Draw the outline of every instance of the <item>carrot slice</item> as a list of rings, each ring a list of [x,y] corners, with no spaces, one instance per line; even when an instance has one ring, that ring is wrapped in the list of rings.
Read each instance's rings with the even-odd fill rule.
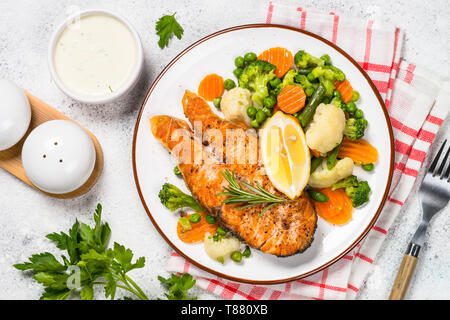
[[[339,159],[340,158],[350,157],[355,163],[359,165],[363,165],[372,163],[376,163],[378,158],[378,152],[376,148],[371,145],[368,141],[362,139],[356,140],[351,140],[346,137],[344,137],[341,147],[338,154]]]
[[[316,158],[320,157],[321,155],[319,152],[313,149],[310,149],[310,153]]]
[[[209,224],[206,220],[206,215],[203,213],[197,212],[201,215],[201,219],[198,223],[194,223],[190,222],[192,228],[191,230],[183,231],[183,228],[180,222],[177,223],[177,233],[180,240],[187,243],[192,243],[199,242],[203,240],[206,233],[215,234],[218,226],[218,222],[213,224]],[[190,215],[186,215],[185,218],[189,219]]]
[[[293,61],[293,57],[292,53],[288,50],[284,48],[280,47],[275,47],[267,50],[262,53],[258,56],[258,60],[263,60],[268,62],[276,66],[275,75],[280,78],[292,67]]]
[[[216,98],[222,96],[222,95],[224,91],[224,82],[222,77],[216,74],[208,74],[210,75],[205,76],[200,83],[198,89],[198,94],[206,100],[208,101],[212,101]]]
[[[326,202],[318,202],[313,199],[314,206],[318,215],[328,222],[334,224],[338,225],[342,225],[346,223],[351,220],[352,216],[353,207],[350,199],[345,193],[344,189],[338,189],[333,191],[331,188],[324,188],[317,190],[326,195],[330,200]]]
[[[286,113],[291,114],[295,113],[304,107],[306,99],[306,95],[301,87],[296,85],[288,85],[280,92],[277,98],[277,105],[282,111]]]
[[[349,81],[347,80],[345,80],[341,82],[337,81],[334,83],[336,88],[342,96],[343,101],[346,103],[350,102],[351,99],[353,94],[353,90],[351,85]]]

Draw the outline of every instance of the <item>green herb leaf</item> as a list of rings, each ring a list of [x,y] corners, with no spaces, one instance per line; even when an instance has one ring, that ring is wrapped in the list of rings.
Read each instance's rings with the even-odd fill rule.
[[[157,34],[160,38],[158,42],[159,47],[162,49],[167,46],[170,38],[174,35],[179,39],[181,39],[184,31],[180,24],[176,21],[175,16],[176,12],[172,15],[166,15],[162,17],[158,20],[156,24],[156,28]]]
[[[192,275],[186,273],[179,277],[173,273],[170,277],[166,279],[160,276],[158,276],[159,281],[169,289],[169,293],[165,294],[168,300],[189,300],[191,299],[196,301],[197,297],[191,298],[187,295],[187,291],[192,288],[197,281],[193,279]]]

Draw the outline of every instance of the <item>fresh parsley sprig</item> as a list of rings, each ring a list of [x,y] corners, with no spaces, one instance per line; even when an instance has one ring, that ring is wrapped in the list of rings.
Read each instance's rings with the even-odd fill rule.
[[[32,255],[27,262],[13,265],[16,269],[24,271],[31,271],[35,280],[44,286],[44,292],[40,298],[44,300],[65,300],[71,295],[78,295],[84,300],[91,300],[94,296],[94,286],[103,286],[106,298],[114,299],[118,288],[125,290],[132,294],[139,299],[148,300],[147,296],[139,286],[128,274],[131,270],[145,267],[145,257],[140,257],[133,261],[134,252],[115,242],[113,248],[108,248],[108,243],[111,233],[108,223],[101,221],[102,207],[99,203],[94,214],[95,227],[91,227],[86,224],[76,221],[68,232],[52,233],[45,236],[55,243],[57,248],[67,251],[67,255],[61,255],[62,263],[56,259],[54,255],[48,252]],[[189,286],[183,283],[175,292],[171,287],[168,298],[176,298],[182,295],[178,291],[182,292],[187,297],[186,291],[194,285],[196,281],[191,279]]]
[[[263,189],[261,185],[257,182],[255,187],[243,181],[237,182],[234,172],[232,173],[227,170],[225,172],[221,172],[222,176],[226,179],[229,184],[228,188],[223,186],[224,192],[217,194],[228,197],[221,202],[229,205],[234,204],[244,204],[236,209],[240,210],[259,204],[264,203],[269,204],[264,207],[258,217],[259,218],[268,210],[276,204],[283,203],[292,200],[285,199],[274,195]],[[242,188],[241,184],[249,190],[249,191]]]
[[[175,18],[175,13],[172,15],[165,15],[160,18],[156,23],[156,28],[157,34],[160,38],[158,42],[159,47],[162,49],[168,45],[170,38],[174,35],[180,40],[182,37],[184,31],[180,24],[179,24]]]
[[[173,274],[166,279],[160,276],[158,276],[159,281],[165,286],[169,289],[169,293],[165,295],[168,300],[196,300],[196,297],[191,298],[187,295],[187,291],[193,287],[196,282],[190,274],[184,274],[180,276]]]

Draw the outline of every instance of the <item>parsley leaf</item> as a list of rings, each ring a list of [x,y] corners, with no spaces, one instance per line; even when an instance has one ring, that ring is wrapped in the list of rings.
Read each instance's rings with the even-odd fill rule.
[[[187,295],[187,291],[192,288],[197,281],[193,279],[192,275],[186,273],[181,276],[174,275],[173,273],[170,277],[166,279],[160,276],[158,276],[159,281],[169,289],[169,293],[165,294],[168,300],[196,300],[196,297],[191,298]]]
[[[158,20],[156,24],[156,28],[157,34],[160,38],[158,42],[159,47],[162,49],[167,46],[169,41],[173,34],[179,39],[181,39],[184,31],[180,24],[176,21],[175,16],[176,12],[172,15],[166,15],[162,17]]]

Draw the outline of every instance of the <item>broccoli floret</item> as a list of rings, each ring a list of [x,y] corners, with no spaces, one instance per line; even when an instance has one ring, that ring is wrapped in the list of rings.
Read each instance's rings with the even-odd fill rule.
[[[368,125],[368,121],[366,119],[362,118],[359,119],[355,118],[349,118],[346,123],[346,126],[344,130],[344,135],[350,139],[353,140],[357,140],[362,138]]]
[[[269,92],[268,85],[269,81],[276,77],[274,71],[276,67],[268,62],[260,60],[257,60],[250,63],[243,71],[239,78],[239,87],[252,89],[254,92],[252,96],[252,100],[262,107],[264,98],[269,97]]]
[[[311,76],[318,79],[321,84],[325,87],[326,91],[325,96],[331,97],[335,88],[334,82],[339,81],[345,81],[345,74],[339,69],[331,65],[326,65],[324,66],[318,66],[314,68],[311,72]]]
[[[296,83],[297,83],[303,88],[305,93],[308,97],[312,95],[317,87],[319,85],[316,83],[311,83],[308,79],[306,75],[297,74],[294,79]]]
[[[342,98],[338,96],[334,96],[330,102],[330,104],[332,104],[340,108],[345,112],[346,110],[346,105]]]
[[[311,55],[303,50],[300,50],[295,54],[294,59],[295,65],[300,69],[311,67],[322,66],[325,64],[324,60],[318,58]]]
[[[169,183],[165,183],[160,191],[158,195],[160,199],[162,204],[172,211],[181,208],[189,207],[197,211],[203,212],[202,207],[197,203],[193,197],[183,192],[175,186]]]
[[[332,186],[332,190],[340,189],[341,188],[345,188],[345,193],[350,197],[353,207],[358,207],[369,201],[369,194],[371,190],[369,185],[367,181],[358,181],[357,176],[352,175],[336,183]]]
[[[276,97],[286,86],[296,84],[294,83],[294,79],[297,75],[297,73],[294,69],[290,69],[284,76],[282,82],[277,85],[272,92]]]

